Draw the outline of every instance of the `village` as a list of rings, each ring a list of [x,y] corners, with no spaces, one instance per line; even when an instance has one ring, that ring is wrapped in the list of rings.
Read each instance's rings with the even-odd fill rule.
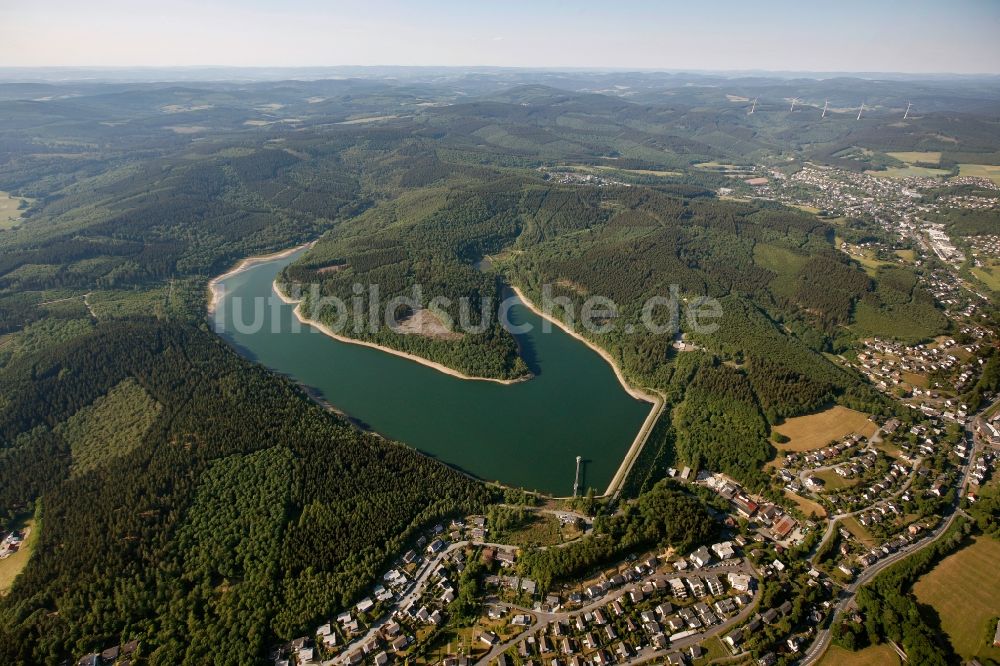
[[[686,656],[700,655],[699,640],[718,634],[748,617],[755,604],[758,570],[736,552],[746,540],[702,546],[685,558],[672,553],[650,554],[621,566],[612,574],[581,583],[578,589],[540,595],[535,581],[516,575],[517,548],[484,540],[489,531],[485,516],[471,516],[452,522],[447,533],[441,524],[416,541],[419,548],[408,551],[366,598],[346,612],[317,628],[314,636],[298,638],[274,651],[275,664],[385,664],[414,657],[435,631],[446,623],[464,573],[471,563],[489,572],[481,576],[483,614],[466,640],[438,660],[447,664],[486,663],[492,658],[505,665],[507,650],[526,660],[535,658],[556,664],[615,663],[647,653],[651,656],[684,647]],[[559,515],[566,522],[581,520],[574,514]]]
[[[786,455],[776,474],[788,491],[809,497],[827,511],[827,521],[748,491],[730,477],[706,471],[669,470],[678,482],[706,488],[726,503],[730,510],[719,517],[725,539],[683,555],[670,550],[638,554],[590,579],[548,591],[517,572],[522,548],[491,540],[492,526],[486,516],[474,515],[439,524],[421,536],[355,607],[317,626],[314,633],[277,647],[272,655],[276,666],[418,663],[574,666],[648,662],[701,664],[707,656],[744,655],[751,642],[766,664],[799,653],[832,609],[835,595],[861,572],[906,552],[940,529],[946,503],[951,502],[964,464],[973,483],[984,483],[994,471],[998,455],[989,448],[963,464],[963,458],[974,455],[960,435],[953,447],[939,417],[903,432],[895,418],[881,424],[870,438],[855,432],[819,450]],[[762,603],[762,590],[800,587],[812,602],[793,611],[791,601]],[[455,623],[455,613],[465,586],[475,588],[475,620]],[[560,523],[588,530],[587,517],[568,510],[549,510]],[[987,421],[978,435],[984,443],[1000,445],[1000,431]],[[832,492],[820,475],[825,472],[854,483]]]
[[[961,329],[960,334],[966,342],[960,344],[953,338],[941,338],[933,343],[910,345],[878,338],[865,339],[850,365],[867,377],[873,386],[884,392],[891,393],[905,405],[931,418],[941,418],[948,422],[963,424],[968,420],[968,407],[956,397],[971,387],[978,378],[985,362],[986,339],[989,335],[983,328],[970,326]]]

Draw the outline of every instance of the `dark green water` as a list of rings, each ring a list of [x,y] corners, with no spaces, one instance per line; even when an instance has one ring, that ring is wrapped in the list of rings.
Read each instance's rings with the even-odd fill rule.
[[[510,385],[458,379],[414,362],[378,350],[337,341],[307,326],[293,333],[293,308],[272,295],[273,278],[296,257],[288,257],[253,267],[224,281],[226,292],[216,319],[225,325],[218,332],[245,355],[314,389],[334,406],[375,431],[405,443],[479,477],[560,495],[572,495],[576,455],[585,460],[583,487],[593,486],[598,494],[604,492],[651,407],[625,393],[608,364],[590,349],[553,326],[552,332],[541,332],[541,319],[520,303],[511,309],[511,323],[532,323],[533,331],[518,337],[525,355],[538,374],[530,381]],[[235,325],[237,317],[250,328],[257,307],[266,324],[259,331],[240,333]],[[255,306],[256,297],[267,299],[266,304]]]

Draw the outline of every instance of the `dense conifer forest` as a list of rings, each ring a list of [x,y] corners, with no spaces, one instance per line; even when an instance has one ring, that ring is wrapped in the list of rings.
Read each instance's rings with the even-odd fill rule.
[[[151,663],[197,663],[219,658],[230,664],[251,662],[271,638],[290,638],[357,597],[415,530],[444,515],[482,510],[491,499],[486,487],[401,445],[360,432],[312,402],[300,389],[243,360],[210,333],[189,325],[146,320],[101,323],[92,335],[56,349],[22,358],[0,371],[0,384],[5,400],[1,427],[7,446],[0,467],[3,508],[10,513],[33,508],[43,527],[33,560],[2,604],[2,652],[10,663],[40,663],[142,636]],[[162,408],[129,451],[106,451],[99,466],[78,457],[63,425],[126,381],[144,390]],[[132,413],[118,413],[120,428],[131,426]]]

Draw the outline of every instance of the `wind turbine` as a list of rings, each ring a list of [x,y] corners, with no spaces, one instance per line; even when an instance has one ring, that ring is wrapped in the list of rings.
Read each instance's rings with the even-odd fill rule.
[[[828,106],[828,100],[826,100],[824,106],[821,118],[825,118],[827,112]]]
[[[758,97],[755,97],[753,101],[751,110],[749,111],[748,115],[752,115],[754,112]]]
[[[791,100],[790,112],[794,112],[794,107],[799,98],[796,97]]]
[[[864,103],[862,102],[857,118],[857,120],[860,120],[861,119],[864,108]]]
[[[908,114],[912,104],[911,102],[908,102],[906,109],[904,113],[903,120],[905,120],[908,118]]]

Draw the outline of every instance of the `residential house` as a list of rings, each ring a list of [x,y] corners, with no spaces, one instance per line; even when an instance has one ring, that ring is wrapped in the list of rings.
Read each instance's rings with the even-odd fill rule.
[[[690,554],[688,559],[697,567],[701,568],[709,564],[713,558],[707,547],[702,546]]]
[[[712,545],[712,550],[720,560],[727,560],[733,558],[735,555],[735,551],[732,542],[728,541],[719,543]]]
[[[724,594],[725,589],[721,581],[717,575],[711,574],[705,577],[705,582],[708,588],[709,593],[716,596]]]

